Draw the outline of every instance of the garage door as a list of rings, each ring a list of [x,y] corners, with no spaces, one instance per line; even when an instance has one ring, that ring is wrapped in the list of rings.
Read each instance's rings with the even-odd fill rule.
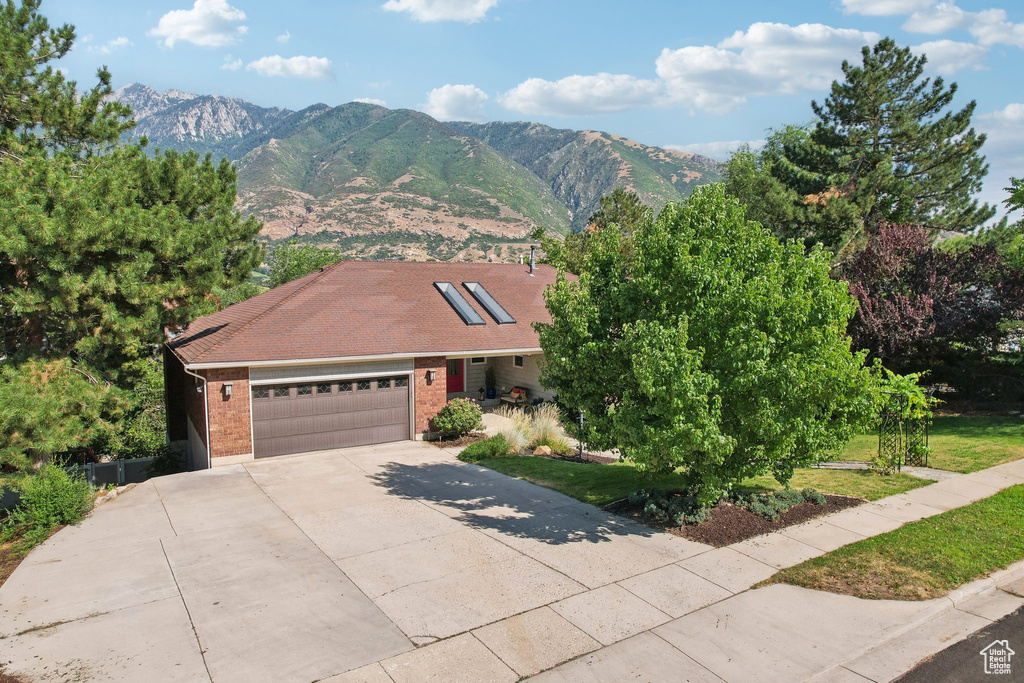
[[[287,383],[252,387],[254,456],[258,458],[294,453],[388,442],[410,438],[408,376],[390,376],[348,381],[305,383]]]

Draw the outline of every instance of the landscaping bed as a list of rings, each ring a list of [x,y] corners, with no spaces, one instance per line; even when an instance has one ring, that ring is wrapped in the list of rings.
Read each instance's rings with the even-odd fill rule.
[[[449,439],[435,438],[427,440],[439,448],[445,449],[452,448],[463,448],[472,444],[478,442],[487,438],[487,434],[483,432],[473,432],[456,438]]]
[[[1004,490],[990,497],[936,516],[909,523],[893,531],[859,541],[782,571],[761,584],[782,583],[870,599],[922,600],[941,596],[962,585],[1024,558],[1024,484]]]
[[[864,503],[863,499],[846,496],[825,494],[825,504],[804,502],[794,506],[780,515],[778,520],[773,522],[742,507],[729,502],[722,502],[710,509],[710,519],[695,525],[677,525],[667,522],[659,522],[644,514],[642,510],[625,500],[615,502],[605,507],[609,511],[634,520],[642,524],[663,530],[686,539],[718,547],[725,546]]]

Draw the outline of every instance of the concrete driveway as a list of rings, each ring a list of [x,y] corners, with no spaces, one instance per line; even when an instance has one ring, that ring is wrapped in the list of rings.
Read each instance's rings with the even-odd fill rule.
[[[154,479],[97,508],[81,525],[64,529],[32,553],[0,590],[0,662],[8,674],[31,680],[182,680],[251,681],[374,680],[386,671],[394,681],[426,679],[428,672],[464,670],[491,680],[514,680],[637,634],[730,595],[730,591],[677,564],[710,548],[628,522],[549,490],[455,460],[452,454],[423,443],[403,443],[307,454]],[[775,570],[762,564],[734,569],[767,575]],[[433,648],[417,647],[445,638]]]

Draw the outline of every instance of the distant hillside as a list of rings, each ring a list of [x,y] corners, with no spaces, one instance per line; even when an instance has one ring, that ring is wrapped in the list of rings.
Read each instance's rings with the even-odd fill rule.
[[[529,235],[537,225],[557,234],[584,228],[602,196],[619,187],[635,191],[655,209],[688,195],[693,187],[721,179],[721,165],[707,158],[644,145],[610,133],[556,129],[536,123],[441,123],[420,112],[353,103],[333,108],[319,103],[297,112],[279,108],[264,108],[236,98],[157,90],[133,83],[116,91],[115,97],[133,108],[138,125],[132,135],[147,135],[153,146],[213,153],[239,163],[239,209],[262,220],[267,239],[331,243],[356,256],[512,260],[529,249]]]
[[[569,231],[569,214],[533,173],[477,140],[458,133],[422,113],[409,110],[391,110],[371,104],[349,103],[312,116],[280,138],[275,137],[246,155],[239,163],[241,209],[263,219],[267,236],[281,238],[327,232],[346,237],[371,235],[380,243],[406,246],[408,233],[421,233],[457,242],[524,240],[538,224],[556,232]],[[398,240],[388,239],[389,232],[403,236]]]
[[[570,210],[574,230],[581,230],[598,206],[600,197],[619,187],[634,191],[649,205],[659,208],[669,201],[684,199],[698,185],[719,181],[722,177],[721,164],[706,157],[645,145],[611,133],[551,128],[541,124],[525,122],[495,122],[483,124],[448,122],[449,126],[463,134],[477,138],[531,170],[548,184],[555,196]]]

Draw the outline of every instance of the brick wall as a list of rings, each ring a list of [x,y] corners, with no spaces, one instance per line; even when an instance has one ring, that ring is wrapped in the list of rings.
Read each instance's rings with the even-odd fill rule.
[[[447,397],[446,387],[447,377],[447,362],[445,357],[441,356],[421,357],[415,359],[415,371],[414,375],[415,387],[415,434],[424,434],[430,431],[430,420],[444,407]],[[434,382],[427,383],[427,370],[433,370],[437,373]]]
[[[205,371],[207,382],[211,454],[211,458],[253,454],[250,414],[250,393],[248,368],[213,369]],[[227,383],[232,384],[232,396],[225,396],[223,387]]]

